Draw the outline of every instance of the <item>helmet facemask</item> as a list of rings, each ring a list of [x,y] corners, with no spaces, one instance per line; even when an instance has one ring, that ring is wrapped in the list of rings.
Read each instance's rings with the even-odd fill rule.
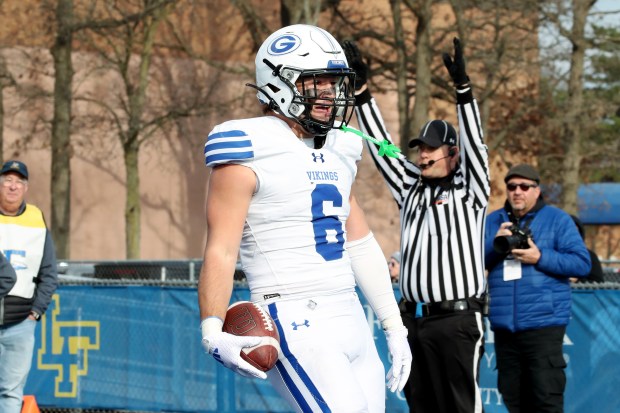
[[[300,72],[293,90],[294,95],[288,110],[288,115],[299,123],[305,130],[314,135],[324,135],[334,127],[338,128],[343,124],[348,124],[353,113],[355,105],[354,88],[354,73],[338,72],[332,73],[322,70]]]

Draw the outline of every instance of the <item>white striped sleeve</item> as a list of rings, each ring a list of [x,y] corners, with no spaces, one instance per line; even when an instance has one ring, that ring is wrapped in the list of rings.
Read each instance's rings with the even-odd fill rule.
[[[483,135],[479,112],[476,100],[471,95],[471,91],[467,90],[465,96],[458,96],[459,104],[457,105],[458,113],[461,153],[460,166],[467,188],[469,202],[477,209],[486,207],[490,194],[490,181],[488,159],[488,149],[483,140]]]
[[[245,131],[241,130],[230,130],[218,131],[214,130],[208,137],[204,150],[205,162],[208,167],[212,167],[223,164],[232,163],[237,163],[252,160],[254,156],[252,142]]]
[[[400,152],[398,158],[394,158],[386,156],[379,156],[379,151],[377,146],[371,142],[365,140],[365,143],[374,162],[378,168],[387,184],[390,191],[400,208],[402,208],[402,203],[410,188],[416,183],[420,176],[420,170]],[[393,143],[385,125],[380,111],[374,98],[373,99],[368,92],[365,99],[361,98],[363,103],[356,105],[356,112],[360,128],[365,133],[380,141],[387,140],[391,143]]]

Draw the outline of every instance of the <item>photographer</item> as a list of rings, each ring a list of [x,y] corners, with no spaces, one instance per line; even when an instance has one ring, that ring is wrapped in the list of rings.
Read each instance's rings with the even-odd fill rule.
[[[487,217],[485,235],[485,263],[488,273],[490,304],[489,320],[494,333],[498,376],[498,388],[509,412],[563,412],[563,394],[566,382],[564,370],[566,366],[562,350],[563,339],[570,316],[571,296],[569,277],[586,277],[591,267],[588,251],[570,215],[558,208],[545,204],[541,195],[539,174],[532,166],[521,164],[510,169],[504,180],[507,188],[507,202],[503,208],[492,213]]]

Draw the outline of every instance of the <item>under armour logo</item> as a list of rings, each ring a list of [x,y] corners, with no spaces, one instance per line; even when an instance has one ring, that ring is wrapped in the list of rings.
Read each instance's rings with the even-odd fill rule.
[[[324,158],[324,154],[321,154],[317,155],[314,153],[312,153],[313,159],[313,160],[316,164],[317,160],[319,160],[323,163],[325,162]]]
[[[219,349],[217,348],[215,348],[212,354],[215,360],[222,364],[224,364],[223,360],[222,359],[220,354],[219,353]]]
[[[308,320],[304,320],[304,323],[300,324],[295,323],[297,322],[292,322],[291,325],[293,326],[293,330],[297,330],[299,326],[300,327],[304,326],[309,327],[309,322]]]

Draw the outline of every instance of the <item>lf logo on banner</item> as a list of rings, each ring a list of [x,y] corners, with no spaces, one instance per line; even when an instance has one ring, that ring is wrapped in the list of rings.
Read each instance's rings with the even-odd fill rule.
[[[88,375],[88,364],[89,352],[99,350],[100,346],[100,321],[84,321],[80,320],[66,321],[57,319],[61,313],[60,306],[60,298],[58,294],[54,294],[50,303],[48,310],[41,320],[41,345],[37,353],[37,368],[41,370],[56,370],[54,393],[55,397],[73,398],[77,396],[78,382],[78,377]]]

